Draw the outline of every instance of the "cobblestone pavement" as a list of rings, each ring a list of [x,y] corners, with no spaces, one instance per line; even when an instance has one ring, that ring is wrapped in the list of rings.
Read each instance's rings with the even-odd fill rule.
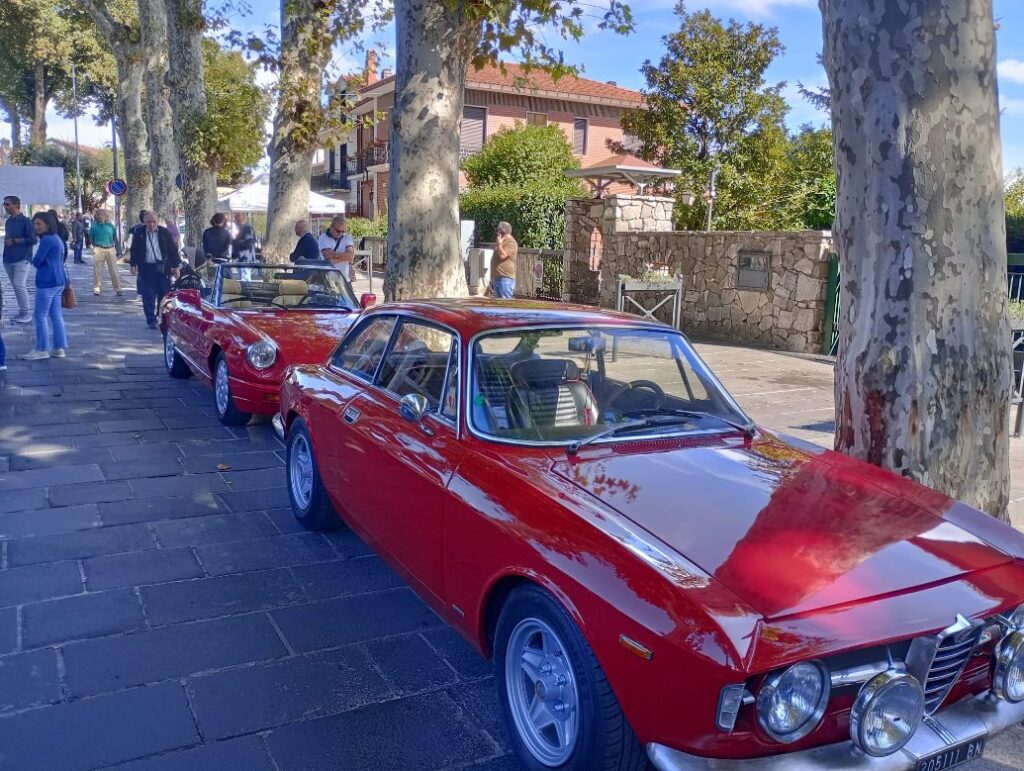
[[[132,290],[122,299],[90,295],[91,267],[72,267],[80,308],[65,313],[70,339],[68,359],[27,363],[16,358],[32,346],[30,328],[4,327],[10,369],[0,377],[0,767],[21,770],[118,768],[153,771],[463,768],[505,771],[516,768],[498,717],[490,668],[351,533],[305,533],[293,523],[285,490],[281,447],[267,422],[230,430],[216,422],[210,391],[193,381],[173,381],[163,371],[159,333],[147,330]],[[831,368],[817,361],[717,346],[701,347],[730,389],[764,422],[825,443],[830,435]],[[975,769],[1022,769],[1019,735],[992,743],[989,760]],[[9,319],[13,301],[8,289],[5,305]]]

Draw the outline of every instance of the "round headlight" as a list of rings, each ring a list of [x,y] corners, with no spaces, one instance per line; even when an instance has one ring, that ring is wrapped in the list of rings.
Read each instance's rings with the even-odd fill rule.
[[[271,343],[267,341],[260,341],[249,346],[247,350],[247,359],[250,364],[257,369],[262,370],[270,368],[276,362],[276,347]]]
[[[1024,701],[1024,632],[1014,631],[1006,635],[996,648],[995,670],[993,682],[993,690],[999,698],[1014,703]]]
[[[891,755],[901,749],[911,739],[923,720],[925,707],[925,699],[922,687],[917,679],[903,672],[890,670],[875,677],[863,686],[851,710],[851,736],[855,744],[867,754],[876,757]]]
[[[830,674],[821,662],[807,662],[795,665],[785,670],[773,673],[766,678],[757,696],[757,710],[760,723],[767,734],[777,741],[787,743],[799,740],[816,728],[824,714],[830,692]]]

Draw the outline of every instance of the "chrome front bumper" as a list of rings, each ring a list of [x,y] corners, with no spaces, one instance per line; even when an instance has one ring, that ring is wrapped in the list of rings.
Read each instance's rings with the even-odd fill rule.
[[[653,743],[647,745],[648,756],[658,771],[695,771],[745,769],[756,771],[840,771],[844,769],[872,771],[904,771],[917,768],[918,761],[956,744],[982,737],[992,737],[1024,720],[1024,703],[1013,704],[985,695],[960,702],[943,710],[925,722],[902,751],[883,758],[870,757],[859,750],[849,741],[771,757],[737,760],[699,757]]]
[[[275,432],[282,441],[285,441],[286,435],[285,427],[283,418],[279,412],[274,414],[271,421]]]

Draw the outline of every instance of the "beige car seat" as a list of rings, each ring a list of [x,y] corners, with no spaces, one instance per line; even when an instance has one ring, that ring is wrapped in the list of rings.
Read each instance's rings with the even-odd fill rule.
[[[244,296],[240,280],[230,279],[222,279],[220,304],[235,308],[248,308],[252,307],[250,302],[241,300]]]
[[[278,294],[273,301],[274,305],[289,306],[294,306],[300,304],[304,298],[308,296],[308,285],[306,281],[295,279],[287,279],[281,281],[279,287]]]

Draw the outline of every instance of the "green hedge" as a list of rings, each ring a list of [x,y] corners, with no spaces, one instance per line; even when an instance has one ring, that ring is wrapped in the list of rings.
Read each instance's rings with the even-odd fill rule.
[[[534,183],[526,185],[484,187],[467,191],[460,196],[460,215],[462,219],[475,221],[477,240],[483,242],[493,241],[498,223],[503,220],[510,223],[517,242],[524,248],[537,248],[560,249],[564,245],[565,204],[568,199],[585,195],[582,185],[567,180],[559,183]]]
[[[350,234],[357,243],[363,236],[374,236],[387,237],[387,220],[386,216],[379,216],[377,219],[373,220],[367,218],[357,217],[346,218],[346,232]]]
[[[1008,215],[1006,219],[1007,235],[1007,251],[1010,253],[1019,253],[1024,252],[1024,215]]]

